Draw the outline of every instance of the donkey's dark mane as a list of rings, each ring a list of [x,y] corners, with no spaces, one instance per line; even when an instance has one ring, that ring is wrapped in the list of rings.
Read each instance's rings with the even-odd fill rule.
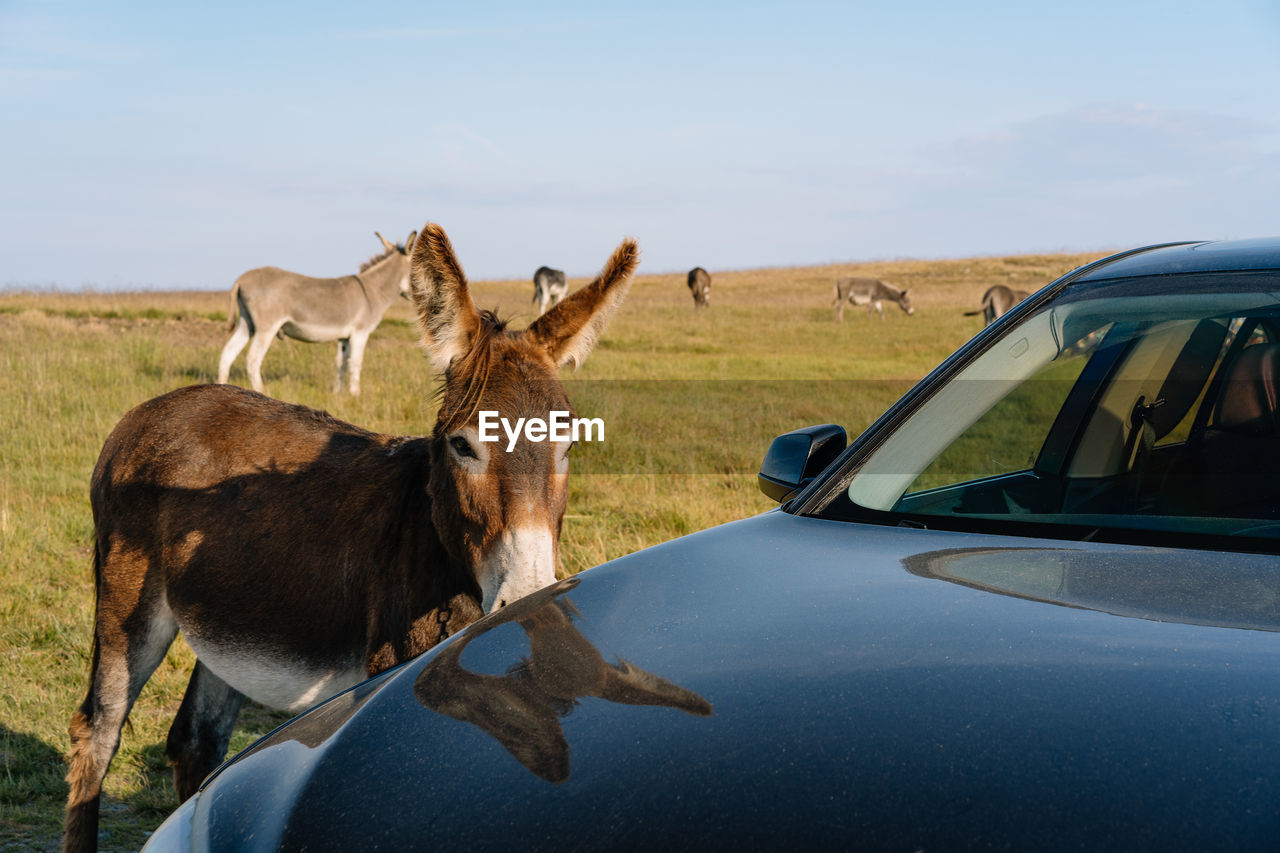
[[[394,247],[372,257],[359,266],[358,273],[364,272],[376,264],[395,253],[405,253],[405,246],[398,242]]]
[[[434,393],[437,398],[443,400],[450,378],[459,375],[467,377],[459,395],[448,409],[442,407],[439,411],[436,432],[455,430],[468,421],[477,409],[492,367],[492,343],[495,337],[506,332],[508,321],[500,319],[494,311],[485,310],[480,313],[478,326],[469,350],[448,369],[445,380]]]

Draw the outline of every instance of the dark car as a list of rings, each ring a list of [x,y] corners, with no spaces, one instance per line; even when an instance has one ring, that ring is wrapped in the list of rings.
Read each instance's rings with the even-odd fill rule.
[[[154,836],[148,849],[248,850],[893,849],[1276,849],[1280,840],[1280,240],[1165,245],[1117,255],[1075,271],[1033,295],[939,366],[848,447],[838,426],[815,427],[778,437],[765,460],[760,482],[781,508],[612,561],[512,604],[426,654],[298,717],[226,763]]]

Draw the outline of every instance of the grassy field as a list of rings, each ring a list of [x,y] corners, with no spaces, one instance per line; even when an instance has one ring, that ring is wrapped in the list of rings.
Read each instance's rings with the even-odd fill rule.
[[[679,535],[767,509],[772,504],[755,489],[755,473],[771,436],[810,423],[837,422],[854,436],[916,380],[981,328],[981,317],[963,317],[993,283],[1031,291],[1096,255],[1052,255],[716,272],[710,310],[695,313],[682,275],[639,276],[627,302],[582,370],[566,378],[578,414],[606,419],[606,442],[577,448],[561,546],[561,571],[566,574]],[[92,618],[88,480],[103,440],[121,416],[140,401],[185,384],[212,381],[226,333],[227,293],[0,293],[0,735],[0,850],[56,849],[66,786],[63,780],[68,718],[85,690]],[[396,306],[370,342],[364,365],[364,395],[357,399],[331,393],[334,348],[278,340],[267,356],[263,372],[268,392],[383,432],[422,434],[432,430],[434,381],[404,303]],[[102,820],[103,849],[132,851],[176,804],[163,754],[164,739],[194,659],[180,638],[142,694],[106,781]],[[850,306],[843,324],[835,324],[829,305],[835,277],[854,273],[880,276],[912,291],[917,313],[909,318],[890,304],[884,322]],[[475,300],[522,325],[532,318],[529,281],[473,284]],[[280,716],[250,705],[231,744],[236,751],[281,721]],[[241,359],[231,381],[246,383]]]

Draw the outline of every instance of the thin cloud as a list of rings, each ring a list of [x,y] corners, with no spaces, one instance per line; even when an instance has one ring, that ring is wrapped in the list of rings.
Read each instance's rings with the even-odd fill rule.
[[[456,28],[436,28],[404,27],[359,31],[351,34],[353,38],[365,40],[428,40],[452,38],[468,34],[467,30]]]
[[[11,61],[15,55],[36,62],[89,64],[94,65],[128,63],[147,56],[149,52],[133,41],[89,37],[80,34],[84,28],[70,16],[56,14],[19,14],[4,18],[3,46]]]
[[[517,165],[516,161],[508,154],[504,148],[486,136],[465,126],[455,124],[445,126],[440,129],[442,137],[451,138],[461,137],[468,145],[463,145],[456,142],[446,143],[445,148],[458,157],[468,157],[467,152],[473,151],[478,148],[491,157],[508,165]]]
[[[307,197],[370,197],[384,200],[409,201],[430,200],[435,203],[445,203],[474,208],[533,207],[539,209],[554,207],[576,208],[584,206],[684,206],[708,201],[701,189],[677,185],[638,184],[604,187],[567,181],[496,182],[442,181],[405,179],[392,182],[315,182],[309,181],[273,182],[264,189],[271,195]]]
[[[939,152],[936,161],[959,176],[981,181],[1040,186],[1085,181],[1182,180],[1189,174],[1218,174],[1265,168],[1276,154],[1267,148],[1267,135],[1275,130],[1269,124],[1245,118],[1135,104],[1100,104],[1036,118],[989,133],[960,140]]]
[[[84,76],[82,72],[70,69],[52,68],[38,68],[0,67],[0,87],[12,83],[34,83],[65,82],[79,79]]]
[[[716,142],[734,138],[734,134],[740,134],[744,132],[742,128],[725,122],[703,122],[699,123],[689,123],[667,128],[659,129],[654,133],[654,138],[668,142],[683,145],[702,142]]]

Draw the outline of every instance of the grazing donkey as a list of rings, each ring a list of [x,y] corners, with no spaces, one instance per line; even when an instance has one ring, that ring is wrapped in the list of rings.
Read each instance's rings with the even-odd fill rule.
[[[180,629],[198,661],[165,745],[179,798],[185,800],[222,758],[244,697],[294,713],[423,651],[482,615],[553,582],[567,487],[569,442],[520,440],[513,448],[478,441],[478,411],[494,410],[511,422],[571,410],[557,369],[582,362],[626,292],[639,255],[634,240],[624,240],[596,279],[522,331],[512,332],[491,313],[475,309],[462,269],[442,228],[428,223],[413,249],[411,291],[425,347],[444,378],[438,417],[431,437],[385,436],[232,385],[189,386],[152,399],[128,413],[107,439],[91,480],[96,606],[90,684],[86,698],[73,716],[64,850],[94,850],[101,784],[131,706]]]
[[[404,245],[395,245],[375,232],[385,251],[363,264],[356,275],[319,279],[273,267],[258,268],[242,274],[232,286],[228,328],[232,335],[221,353],[217,382],[226,384],[233,361],[248,343],[247,370],[253,389],[262,393],[261,364],[276,334],[310,342],[338,341],[334,391],[341,391],[349,370],[351,394],[359,394],[361,369],[366,343],[397,295],[408,297],[410,258],[416,234],[411,232]]]
[[[536,271],[533,279],[534,285],[534,294],[533,301],[539,305],[539,315],[543,314],[563,300],[568,292],[566,279],[564,271],[542,266]]]
[[[984,326],[989,325],[1030,295],[1027,291],[1019,290],[1013,290],[1003,285],[996,285],[991,287],[984,293],[981,307],[975,311],[964,312],[964,316],[974,316],[982,313],[984,319]]]
[[[709,304],[709,296],[711,285],[711,278],[708,272],[702,267],[696,267],[689,271],[687,282],[695,303],[695,308],[703,308]]]
[[[837,321],[842,321],[846,303],[851,302],[855,305],[866,305],[869,317],[873,309],[878,310],[881,320],[885,319],[883,302],[887,301],[896,302],[905,313],[911,315],[915,312],[907,290],[898,288],[878,279],[867,277],[845,277],[837,280],[835,284],[835,295],[832,305],[835,309]]]

